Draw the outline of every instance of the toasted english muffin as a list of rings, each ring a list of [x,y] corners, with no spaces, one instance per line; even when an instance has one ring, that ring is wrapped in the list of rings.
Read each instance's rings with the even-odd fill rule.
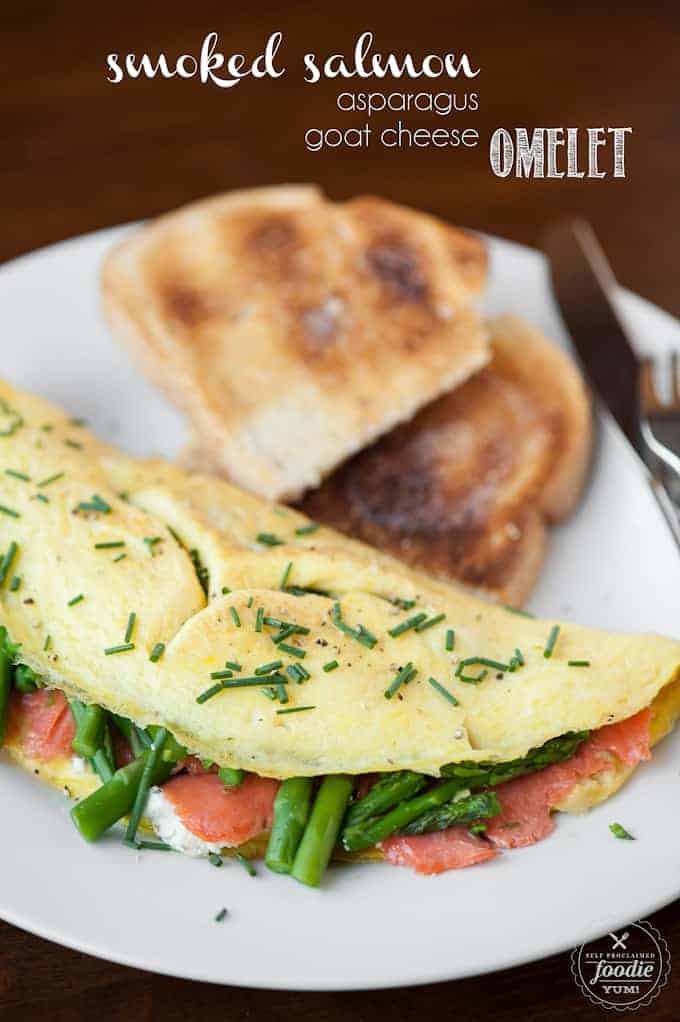
[[[127,345],[145,370],[187,414],[213,465],[239,484],[267,498],[296,498],[355,452],[482,367],[489,357],[486,329],[468,300],[483,282],[487,260],[482,242],[429,216],[371,197],[333,204],[312,186],[284,186],[234,192],[189,205],[136,231],[107,257],[102,274],[103,307],[116,336]]]
[[[591,419],[588,397],[581,377],[572,360],[537,331],[513,315],[491,321],[492,362],[463,386],[426,407],[410,423],[402,425],[342,466],[318,489],[308,494],[299,506],[309,516],[375,546],[426,572],[463,583],[507,604],[520,605],[531,592],[541,566],[546,543],[546,522],[559,520],[572,510],[582,490],[591,447]]]

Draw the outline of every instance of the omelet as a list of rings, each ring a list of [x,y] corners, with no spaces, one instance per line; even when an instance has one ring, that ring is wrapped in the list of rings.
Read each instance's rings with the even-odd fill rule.
[[[655,635],[614,635],[567,623],[537,620],[480,601],[451,584],[432,580],[387,556],[317,525],[296,511],[255,498],[214,477],[190,475],[164,462],[133,460],[107,446],[53,406],[4,384],[0,386],[0,448],[4,454],[0,502],[0,624],[20,647],[21,659],[51,688],[144,725],[161,725],[195,756],[218,766],[274,779],[414,772],[436,779],[452,765],[516,761],[563,735],[598,731],[633,719],[653,706],[656,732],[670,728],[678,715],[679,641]],[[579,777],[563,807],[580,809],[614,789],[629,767],[612,752],[598,790],[578,799],[578,784],[592,784],[592,775]],[[79,796],[95,780],[65,756],[42,773]],[[9,737],[8,746],[30,768],[36,767]]]

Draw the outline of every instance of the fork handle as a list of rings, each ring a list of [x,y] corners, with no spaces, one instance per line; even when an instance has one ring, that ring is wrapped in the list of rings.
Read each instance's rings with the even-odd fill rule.
[[[672,500],[666,488],[661,480],[657,477],[650,474],[649,480],[651,489],[654,496],[661,511],[665,518],[679,551],[680,551],[680,519],[678,509]]]

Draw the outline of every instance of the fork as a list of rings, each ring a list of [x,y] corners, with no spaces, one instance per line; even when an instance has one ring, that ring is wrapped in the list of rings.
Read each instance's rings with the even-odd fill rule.
[[[674,351],[667,360],[645,358],[641,361],[639,383],[640,411],[640,428],[646,462],[652,474],[661,478],[675,504],[680,504],[680,356]],[[665,370],[670,398],[666,400],[659,392],[656,382]]]

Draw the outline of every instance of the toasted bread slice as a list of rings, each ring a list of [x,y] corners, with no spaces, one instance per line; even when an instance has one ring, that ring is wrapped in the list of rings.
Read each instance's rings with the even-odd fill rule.
[[[133,234],[107,257],[102,275],[104,309],[115,334],[130,347],[148,373],[189,416],[194,430],[215,467],[243,486],[268,498],[293,498],[315,485],[340,462],[482,367],[489,357],[486,329],[468,299],[484,280],[487,260],[482,242],[429,216],[371,197],[333,204],[314,187],[292,186],[235,192],[190,205],[157,220]]]
[[[403,425],[348,462],[302,502],[301,509],[315,519],[372,544],[427,572],[461,582],[505,604],[520,605],[531,592],[542,562],[546,538],[545,521],[556,521],[570,512],[581,493],[591,446],[591,421],[589,403],[582,379],[572,360],[539,333],[515,317],[506,316],[491,322],[493,359],[489,365],[466,384],[422,410],[411,423]]]

